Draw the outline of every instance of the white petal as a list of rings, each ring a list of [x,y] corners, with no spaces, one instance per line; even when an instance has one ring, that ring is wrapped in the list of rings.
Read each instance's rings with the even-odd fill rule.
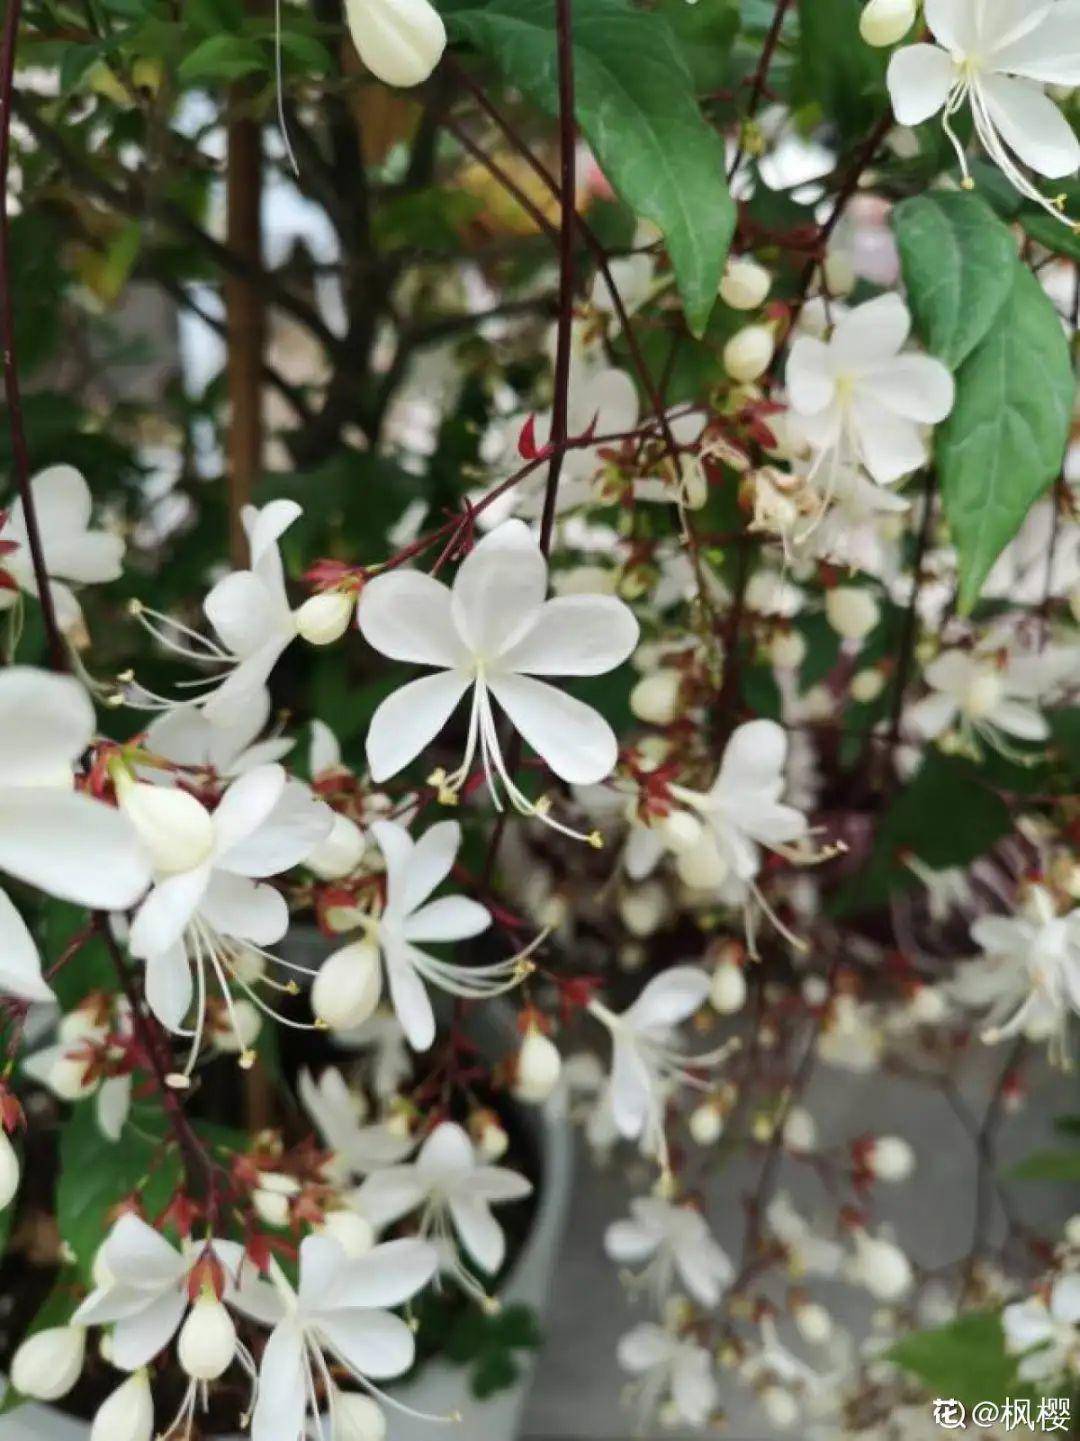
[[[343,1281],[337,1292],[339,1306],[374,1308],[395,1307],[410,1299],[430,1281],[439,1261],[434,1247],[415,1239],[404,1239],[378,1245],[365,1255],[347,1264],[343,1271]]]
[[[245,506],[242,512],[241,519],[248,538],[252,565],[258,565],[285,532],[302,515],[302,507],[294,500],[280,499],[269,502],[260,508]]]
[[[403,1320],[386,1311],[358,1310],[336,1312],[320,1319],[320,1328],[335,1351],[356,1374],[378,1380],[398,1376],[410,1368],[415,1356],[415,1344],[412,1331]],[[278,1441],[283,1441],[285,1433],[278,1432]]]
[[[610,1097],[614,1121],[619,1133],[627,1139],[635,1139],[641,1135],[649,1113],[652,1090],[652,1077],[636,1046],[627,1040],[616,1037],[614,1042]]]
[[[993,57],[993,67],[1045,84],[1072,86],[1080,85],[1080,0],[1056,0],[1039,24],[1019,39],[997,50]]]
[[[849,311],[838,321],[833,334],[830,347],[835,365],[840,369],[858,372],[887,360],[892,362],[908,338],[911,326],[910,314],[902,299],[894,292],[888,292]]]
[[[873,478],[880,484],[890,484],[924,465],[928,458],[928,449],[920,426],[857,396],[853,406],[854,423],[862,461]]]
[[[1033,83],[997,75],[985,75],[979,79],[979,86],[992,122],[1006,143],[1022,162],[1046,177],[1059,178],[1072,175],[1080,165],[1080,140],[1057,106]]]
[[[302,1332],[291,1318],[280,1323],[272,1333],[263,1353],[259,1375],[258,1397],[251,1423],[251,1441],[292,1441],[302,1435],[306,1404]]]
[[[132,924],[129,945],[132,954],[143,959],[158,955],[176,945],[198,907],[212,874],[208,864],[171,877],[155,885],[140,907]]]
[[[366,740],[366,752],[373,780],[378,783],[386,780],[408,765],[442,729],[471,682],[469,675],[456,671],[445,671],[409,683],[386,698],[373,714]]]
[[[282,796],[286,785],[286,773],[280,765],[269,765],[253,769],[235,780],[226,791],[213,815],[215,834],[215,850],[218,858],[227,857],[257,833],[267,822]]]
[[[979,5],[971,0],[926,0],[925,13],[927,23],[940,44],[962,55],[970,55],[976,53],[980,40],[978,21]]]
[[[948,370],[941,362],[929,357],[905,353],[862,377],[859,383],[859,391],[870,394],[876,403],[909,420],[930,424],[940,423],[951,411],[955,396],[955,384]]]
[[[647,1260],[656,1252],[661,1239],[657,1234],[642,1227],[638,1222],[631,1220],[622,1220],[611,1224],[606,1231],[604,1240],[605,1250],[610,1259],[624,1265],[638,1265]]]
[[[0,889],[0,994],[26,1001],[49,1001],[54,999],[53,992],[43,978],[40,957],[35,943],[24,921],[7,895]]]
[[[482,1166],[477,1168],[470,1180],[470,1194],[494,1204],[521,1199],[531,1194],[533,1190],[532,1182],[517,1172],[504,1167]]]
[[[436,1027],[432,1005],[423,981],[407,958],[386,956],[386,967],[391,999],[395,1012],[410,1045],[417,1053],[428,1050],[434,1040]]]
[[[641,1374],[667,1361],[671,1354],[673,1339],[660,1326],[650,1323],[643,1323],[622,1337],[618,1343],[617,1354],[620,1367],[633,1374]]]
[[[56,540],[47,549],[47,560],[49,573],[77,583],[94,584],[116,580],[121,576],[125,542],[121,537],[108,532],[91,530],[78,535]]]
[[[683,1345],[673,1370],[672,1385],[672,1398],[680,1414],[693,1426],[704,1426],[718,1399],[718,1387],[708,1353],[702,1347]]]
[[[395,1165],[374,1172],[366,1178],[356,1193],[356,1203],[362,1214],[377,1228],[384,1228],[419,1208],[426,1198],[427,1190],[414,1165]]]
[[[624,1019],[637,1030],[667,1029],[685,1020],[701,1007],[709,992],[710,982],[708,974],[697,967],[682,965],[656,976],[647,984],[631,1007],[625,1012]]]
[[[145,975],[146,999],[158,1020],[170,1031],[177,1032],[181,1028],[191,1006],[193,994],[193,977],[183,942],[179,942],[160,953],[149,957],[146,962]]]
[[[382,853],[387,877],[387,909],[398,916],[406,912],[405,898],[408,893],[412,870],[414,853],[417,845],[404,827],[395,821],[378,820],[371,824],[371,832]],[[456,822],[444,823],[457,826]]]
[[[149,867],[131,825],[117,810],[81,794],[38,788],[0,790],[0,869],[61,899],[101,909],[125,909],[134,904],[149,882]]]
[[[1018,701],[1006,699],[998,702],[988,717],[991,723],[1010,735],[1033,742],[1044,741],[1050,736],[1049,725],[1041,713],[1033,707]]]
[[[96,1097],[96,1117],[99,1128],[110,1142],[115,1143],[119,1141],[130,1112],[132,1089],[132,1077],[122,1075],[109,1078],[102,1082]]]
[[[896,119],[901,125],[914,126],[920,124],[942,110],[956,78],[956,68],[949,54],[937,46],[925,44],[905,46],[894,53],[888,68],[887,81]]]
[[[178,1286],[159,1297],[137,1315],[118,1321],[113,1328],[111,1362],[122,1370],[134,1371],[145,1365],[167,1345],[175,1334],[188,1305],[188,1298],[184,1290]]]
[[[598,675],[614,669],[629,657],[639,638],[639,626],[628,606],[613,596],[575,595],[548,600],[541,606],[528,630],[499,657],[498,669],[537,675]]]
[[[239,571],[226,576],[211,589],[204,602],[204,612],[225,647],[235,656],[243,658],[254,654],[272,634],[280,617],[274,599],[258,577],[251,571]]]
[[[490,659],[500,654],[543,602],[547,587],[547,564],[527,526],[521,520],[509,520],[490,532],[475,548],[461,565],[453,586],[452,603],[456,627],[473,653]]]
[[[0,670],[0,735],[4,738],[0,753],[0,786],[70,785],[74,760],[86,749],[95,731],[94,710],[87,694],[73,677],[55,675],[26,666],[13,666]]]
[[[222,935],[247,940],[259,946],[268,946],[280,941],[287,931],[289,922],[288,906],[283,895],[271,885],[222,872],[214,872],[200,905],[200,913]]]
[[[232,732],[243,727],[253,708],[259,705],[269,677],[281,656],[296,634],[292,629],[272,628],[266,639],[230,673],[202,704],[202,713],[214,726]]]
[[[831,351],[825,343],[813,337],[800,335],[794,341],[788,358],[785,377],[789,397],[792,407],[803,416],[819,414],[832,404],[836,394],[831,365]]]
[[[1080,1276],[1074,1273],[1060,1277],[1055,1283],[1051,1294],[1050,1311],[1054,1319],[1062,1324],[1076,1325],[1080,1324]]]
[[[418,910],[403,923],[403,934],[410,942],[444,942],[455,941],[478,935],[492,924],[490,912],[481,904],[463,896],[447,896],[436,900]]]
[[[230,846],[225,846],[219,829],[217,865],[239,875],[258,878],[279,874],[302,862],[329,836],[334,824],[334,812],[300,781],[289,778],[270,812],[256,829]],[[281,769],[275,766],[256,769],[245,773],[230,789],[263,771]]]
[[[506,1247],[505,1238],[501,1228],[484,1202],[478,1199],[457,1196],[450,1199],[450,1212],[459,1237],[465,1248],[481,1268],[490,1275],[498,1271],[505,1258]]]
[[[414,912],[449,875],[461,844],[461,828],[457,821],[441,821],[430,827],[417,841],[411,855],[400,896],[401,909],[407,914]]]
[[[362,590],[357,612],[357,624],[368,644],[391,659],[449,669],[466,663],[468,654],[454,626],[451,611],[451,594],[447,587],[427,574],[417,571],[401,570],[374,577]]]
[[[775,799],[781,792],[788,745],[786,732],[777,722],[762,719],[745,723],[736,728],[728,741],[713,793],[730,797],[756,795]]]
[[[119,1282],[139,1288],[160,1289],[178,1281],[185,1269],[184,1260],[160,1233],[129,1211],[120,1217],[112,1229],[105,1243],[105,1262],[108,1273]]]
[[[458,1124],[444,1121],[434,1130],[421,1147],[417,1160],[417,1171],[428,1188],[457,1186],[474,1171],[476,1164],[474,1147],[465,1130]]]
[[[573,784],[590,784],[604,779],[614,768],[618,750],[616,738],[608,723],[593,708],[545,683],[522,675],[510,676],[500,675],[491,679],[490,690],[515,727],[534,750],[561,779]]]

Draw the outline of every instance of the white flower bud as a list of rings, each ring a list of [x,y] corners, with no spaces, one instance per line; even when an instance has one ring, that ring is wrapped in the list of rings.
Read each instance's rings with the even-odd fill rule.
[[[743,968],[730,961],[720,962],[714,971],[711,983],[709,1000],[712,1006],[719,1014],[729,1015],[737,1013],[744,1006],[747,996],[747,986]]]
[[[856,1256],[851,1277],[879,1300],[889,1302],[900,1299],[910,1288],[913,1282],[913,1273],[908,1259],[896,1244],[879,1237],[871,1237],[863,1230],[855,1233]]]
[[[1069,1245],[1075,1247],[1080,1247],[1080,1214],[1075,1214],[1066,1221],[1063,1231],[1064,1238]]]
[[[426,80],[440,60],[446,44],[446,31],[440,15],[427,0],[346,0],[346,15],[353,40],[362,61],[377,78],[390,85],[402,87],[416,86]]]
[[[323,1223],[323,1232],[338,1242],[349,1257],[357,1260],[371,1251],[375,1243],[375,1232],[370,1222],[356,1211],[342,1209],[328,1212]]]
[[[873,47],[886,47],[895,44],[905,36],[914,22],[916,14],[916,0],[869,0],[860,17],[860,32],[865,42]]]
[[[790,1392],[779,1386],[774,1385],[766,1388],[762,1393],[760,1399],[762,1407],[771,1422],[777,1429],[786,1430],[795,1425],[799,1416],[799,1406]]]
[[[12,1357],[10,1377],[14,1390],[22,1396],[38,1401],[53,1402],[65,1396],[74,1387],[82,1371],[86,1348],[86,1332],[84,1327],[62,1326],[40,1331],[24,1340]]]
[[[908,1013],[912,1020],[920,1024],[937,1024],[943,1021],[949,1012],[949,1006],[941,991],[934,986],[920,985],[911,997],[907,1007]]]
[[[871,703],[881,695],[885,685],[885,677],[883,671],[875,666],[859,671],[853,678],[850,685],[850,692],[852,699],[860,703],[867,704]]]
[[[279,1229],[283,1228],[289,1224],[290,1216],[290,1206],[289,1197],[272,1190],[257,1187],[252,1193],[252,1203],[257,1214],[266,1225]]]
[[[880,616],[878,604],[874,596],[866,589],[860,587],[838,586],[828,591],[825,598],[825,610],[828,623],[837,634],[847,640],[861,640],[873,630],[878,623]]]
[[[364,835],[359,826],[349,817],[336,812],[330,834],[308,857],[305,864],[319,879],[326,881],[337,880],[353,872],[361,861],[365,847]]]
[[[151,1441],[154,1428],[154,1416],[153,1401],[147,1373],[145,1368],[134,1373],[111,1394],[97,1411],[91,1426],[90,1441]]]
[[[705,1102],[693,1111],[689,1119],[689,1131],[692,1138],[697,1145],[704,1147],[714,1146],[722,1134],[724,1127],[724,1118],[718,1106],[713,1102]]]
[[[869,1168],[878,1179],[887,1182],[901,1182],[908,1179],[915,1169],[915,1154],[909,1143],[900,1136],[884,1136],[875,1138],[869,1152],[868,1161]]]
[[[303,639],[316,646],[328,645],[338,640],[348,629],[356,603],[354,595],[340,590],[333,590],[313,595],[295,611],[294,616],[297,632]]]
[[[488,1110],[475,1113],[470,1120],[470,1130],[479,1154],[486,1162],[495,1163],[505,1155],[509,1147],[509,1137],[496,1115]]]
[[[631,935],[639,939],[654,935],[664,922],[668,907],[665,888],[659,882],[647,882],[621,896],[618,907],[620,918]]]
[[[788,1151],[805,1153],[812,1151],[816,1145],[817,1135],[816,1123],[811,1113],[802,1107],[794,1106],[788,1111],[783,1128],[783,1142]]]
[[[723,351],[723,362],[725,370],[729,377],[739,383],[748,383],[759,379],[767,370],[772,360],[775,348],[775,339],[771,327],[759,324],[745,327],[730,338]]]
[[[697,846],[701,840],[703,829],[703,823],[688,811],[674,810],[661,820],[656,828],[664,843],[673,853],[680,854]]]
[[[800,632],[793,630],[777,632],[772,638],[769,647],[769,653],[772,664],[779,669],[795,669],[800,666],[805,658],[807,648],[805,639]]]
[[[384,1441],[387,1434],[387,1423],[383,1412],[373,1400],[361,1394],[338,1392],[333,1409],[333,1424],[332,1441]]]
[[[857,277],[851,257],[843,251],[833,250],[827,254],[822,267],[822,276],[827,294],[834,298],[842,298],[851,294],[857,284]]]
[[[378,949],[367,940],[350,943],[334,953],[323,963],[316,977],[311,994],[312,1007],[316,1016],[332,1029],[350,1029],[364,1023],[374,1012],[381,997],[382,979]]]
[[[228,1368],[235,1356],[237,1347],[236,1329],[229,1312],[212,1292],[199,1297],[193,1306],[179,1334],[177,1355],[182,1369],[193,1380],[207,1382],[217,1380]]]
[[[695,889],[708,890],[721,885],[727,876],[728,867],[709,834],[704,833],[698,845],[678,855],[676,865],[678,873],[685,885]]]
[[[630,709],[637,719],[648,724],[665,725],[672,723],[680,712],[679,699],[682,678],[676,670],[662,669],[645,676],[634,686],[629,699]]]
[[[0,1127],[0,1212],[10,1204],[16,1195],[20,1179],[20,1168],[18,1156],[6,1132]]]
[[[813,1344],[823,1344],[829,1340],[833,1332],[832,1319],[828,1311],[822,1305],[812,1302],[806,1302],[795,1307],[793,1317],[796,1327],[805,1340]]]
[[[556,1045],[534,1025],[529,1028],[518,1053],[513,1090],[518,1099],[531,1104],[540,1104],[550,1097],[559,1081],[562,1067],[561,1055]]]
[[[209,812],[196,798],[182,789],[133,781],[122,772],[117,781],[117,796],[120,808],[132,823],[149,856],[153,868],[161,876],[192,870],[202,864],[212,852],[215,840],[213,822]]]
[[[719,290],[720,298],[731,308],[743,311],[754,310],[763,304],[769,293],[773,281],[769,271],[753,259],[744,257],[729,260]]]

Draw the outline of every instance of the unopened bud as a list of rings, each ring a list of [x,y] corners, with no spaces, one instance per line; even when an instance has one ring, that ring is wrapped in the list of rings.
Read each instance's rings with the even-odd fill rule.
[[[659,930],[667,915],[668,903],[665,889],[659,882],[648,882],[621,896],[619,903],[619,916],[626,928],[634,937],[643,938],[653,935]]]
[[[0,1211],[6,1208],[13,1200],[17,1191],[20,1179],[20,1168],[18,1156],[6,1132],[0,1127]]]
[[[689,1119],[689,1129],[691,1137],[697,1145],[704,1147],[715,1145],[722,1135],[724,1127],[724,1119],[719,1107],[710,1100],[695,1108]]]
[[[194,796],[179,788],[133,781],[123,771],[118,775],[116,787],[119,805],[133,825],[148,854],[154,870],[161,876],[189,871],[199,866],[210,856],[215,842],[213,822],[209,812]]]
[[[446,44],[446,31],[439,14],[427,0],[346,0],[346,15],[352,37],[363,63],[377,78],[390,85],[401,87],[415,86],[426,80],[439,62]]]
[[[332,590],[312,596],[297,609],[294,616],[297,632],[303,639],[314,645],[319,646],[330,644],[341,638],[348,628],[355,608],[355,596],[342,590]]]
[[[790,1392],[779,1386],[774,1385],[766,1388],[762,1393],[760,1399],[762,1407],[772,1424],[778,1429],[785,1430],[790,1428],[798,1421],[799,1409],[797,1402]]]
[[[630,709],[636,718],[647,724],[668,725],[676,719],[680,710],[679,701],[681,679],[677,671],[670,669],[662,669],[645,676],[634,686],[629,699]]]
[[[884,689],[885,679],[883,671],[875,666],[858,672],[853,678],[850,685],[850,693],[853,700],[863,704],[870,704],[879,697]]]
[[[714,971],[710,988],[710,1002],[713,1008],[721,1014],[728,1015],[734,1014],[744,1007],[747,996],[747,985],[743,969],[732,961],[720,962]]]
[[[720,298],[731,308],[742,311],[754,310],[761,306],[768,296],[773,281],[769,271],[753,259],[743,257],[729,261],[719,288]]]
[[[800,666],[805,658],[807,648],[805,639],[800,632],[792,630],[778,632],[772,637],[769,647],[769,654],[772,664],[779,669],[795,669]]]
[[[251,1001],[239,996],[225,1012],[222,1022],[212,1033],[212,1044],[219,1053],[231,1055],[250,1051],[259,1037],[262,1026],[262,1017],[257,1007]]]
[[[909,1143],[900,1136],[883,1136],[875,1139],[870,1147],[867,1160],[869,1168],[878,1179],[887,1182],[901,1182],[909,1178],[915,1169],[915,1154]]]
[[[804,1107],[792,1106],[788,1112],[783,1125],[783,1141],[786,1148],[793,1152],[811,1152],[816,1145],[817,1135],[816,1124],[812,1115]]]
[[[365,847],[363,832],[350,817],[337,813],[328,837],[320,843],[307,859],[305,865],[320,879],[326,881],[336,880],[348,875],[356,869],[362,858]]]
[[[235,1325],[226,1307],[211,1292],[200,1297],[193,1306],[179,1334],[177,1355],[182,1369],[193,1380],[207,1382],[217,1380],[228,1368],[236,1355],[237,1339]]]
[[[494,1112],[487,1110],[478,1110],[471,1115],[469,1121],[469,1130],[478,1151],[483,1160],[490,1163],[496,1162],[504,1156],[509,1146],[509,1138],[498,1117]]]
[[[822,1344],[828,1341],[832,1333],[832,1320],[828,1311],[818,1303],[806,1302],[796,1307],[793,1314],[795,1325],[805,1340],[813,1344]]]
[[[895,44],[907,34],[914,22],[916,14],[916,0],[869,0],[860,17],[860,32],[865,42],[873,47],[886,47]]]
[[[379,1002],[382,988],[381,964],[377,947],[365,940],[349,944],[333,953],[320,968],[312,988],[312,1008],[316,1016],[332,1029],[350,1029],[360,1025],[373,1014]]]
[[[154,1413],[152,1396],[147,1371],[143,1368],[130,1376],[108,1397],[95,1414],[91,1427],[90,1441],[151,1441],[154,1429]]]
[[[827,591],[825,599],[826,617],[831,628],[844,639],[861,640],[873,630],[879,621],[880,613],[876,599],[868,590],[858,587],[839,586]]]
[[[10,1378],[14,1390],[20,1395],[37,1401],[54,1402],[66,1395],[79,1379],[85,1358],[86,1328],[74,1326],[61,1326],[40,1331],[24,1340],[12,1357]]]
[[[723,884],[729,869],[711,836],[704,833],[698,845],[678,855],[676,862],[676,869],[684,884],[694,889],[708,890]]]
[[[879,1300],[889,1302],[900,1299],[910,1288],[913,1282],[913,1273],[908,1259],[896,1245],[880,1237],[871,1237],[863,1230],[855,1233],[856,1257],[852,1270],[853,1278]]]
[[[759,379],[767,370],[772,360],[775,348],[775,339],[772,329],[765,325],[752,325],[744,328],[730,338],[723,351],[723,362],[725,370],[729,377],[739,383],[748,383]]]
[[[559,1081],[562,1067],[561,1055],[555,1044],[535,1025],[530,1027],[518,1052],[513,1090],[518,1099],[531,1104],[540,1104],[550,1097]]]

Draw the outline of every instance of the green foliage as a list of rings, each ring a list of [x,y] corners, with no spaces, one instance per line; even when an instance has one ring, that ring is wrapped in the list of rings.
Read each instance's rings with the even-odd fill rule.
[[[1017,266],[1016,247],[1011,232],[976,194],[939,191],[907,200],[895,209],[892,219],[901,258],[904,281],[917,330],[927,349],[955,371],[985,337],[1011,295]]]
[[[477,1399],[483,1400],[514,1385],[519,1377],[521,1363],[515,1353],[535,1349],[541,1345],[542,1337],[535,1313],[525,1305],[511,1305],[492,1316],[471,1305],[463,1309],[440,1306],[429,1298],[420,1306],[421,1344],[426,1353],[437,1352],[454,1364],[470,1370],[470,1387]]]
[[[937,433],[937,455],[944,505],[959,556],[961,610],[970,611],[997,556],[1018,531],[1030,507],[1061,470],[1069,432],[1075,385],[1069,349],[1053,306],[1032,273],[1016,265],[1011,293],[986,335],[957,371],[957,394],[953,412]]]
[[[574,8],[574,64],[577,119],[613,187],[637,213],[656,224],[664,234],[692,332],[702,334],[712,309],[735,226],[735,209],[726,185],[724,147],[718,135],[705,121],[693,98],[693,82],[683,51],[665,15],[635,10],[620,0],[588,0]],[[485,6],[447,8],[449,32],[492,57],[508,80],[549,113],[557,113],[557,67],[554,0],[490,0]]]
[[[862,41],[858,29],[862,0],[799,0],[800,40],[800,85],[810,99],[816,102],[825,116],[834,122],[844,137],[861,138],[880,118],[888,104],[884,83],[885,57]]]
[[[1080,1150],[1047,1149],[1035,1152],[1010,1169],[1008,1173],[1010,1179],[1032,1181],[1047,1181],[1074,1185],[1080,1183]]]
[[[941,1328],[914,1333],[903,1338],[888,1353],[890,1359],[916,1376],[935,1394],[955,1398],[968,1407],[980,1401],[998,1403],[1017,1393],[1015,1359],[1006,1353],[1000,1316],[995,1313],[971,1313]]]

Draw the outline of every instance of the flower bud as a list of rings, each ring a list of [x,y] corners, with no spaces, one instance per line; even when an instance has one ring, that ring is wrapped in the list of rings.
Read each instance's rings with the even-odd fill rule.
[[[251,1052],[262,1028],[262,1017],[257,1007],[243,996],[232,1000],[231,1006],[219,1014],[222,1022],[212,1033],[212,1044],[217,1052],[232,1055],[239,1053],[243,1055]]]
[[[311,999],[315,1015],[331,1029],[350,1029],[360,1025],[373,1014],[379,1002],[382,988],[381,966],[377,947],[364,939],[345,946],[332,954],[322,965],[313,984]]]
[[[1076,1247],[1080,1247],[1080,1214],[1075,1214],[1067,1220],[1063,1229],[1064,1240],[1071,1246]]]
[[[860,17],[860,32],[864,41],[873,47],[886,47],[895,44],[907,34],[915,20],[916,12],[916,0],[869,0]]]
[[[832,250],[826,256],[822,266],[822,277],[826,293],[832,298],[842,298],[851,294],[857,283],[857,277],[852,259],[848,254],[840,250]]]
[[[153,1400],[146,1369],[134,1373],[111,1394],[97,1411],[92,1423],[89,1441],[151,1441],[154,1428]]]
[[[850,693],[853,700],[863,704],[870,704],[879,697],[884,689],[885,679],[883,671],[876,667],[870,667],[858,672],[853,678],[850,685]]]
[[[679,696],[682,679],[676,670],[662,669],[645,676],[634,686],[629,699],[630,709],[636,718],[647,724],[666,725],[672,723],[680,713]]]
[[[769,654],[772,664],[779,669],[794,669],[800,666],[805,658],[807,648],[805,639],[800,632],[793,630],[777,632],[772,638],[769,647]]]
[[[477,1110],[469,1117],[469,1131],[479,1154],[485,1162],[494,1163],[500,1160],[507,1152],[509,1145],[509,1138],[498,1117],[492,1110]]]
[[[731,308],[742,311],[754,310],[761,306],[768,296],[773,280],[768,270],[751,258],[743,257],[729,261],[719,288],[720,298]]]
[[[805,1153],[812,1151],[816,1145],[817,1135],[816,1124],[812,1115],[804,1107],[794,1106],[788,1111],[783,1128],[783,1142],[788,1151]]]
[[[707,890],[721,885],[727,876],[728,868],[710,835],[703,833],[699,844],[678,855],[675,868],[684,884],[695,889]]]
[[[235,1326],[227,1308],[210,1292],[199,1297],[193,1306],[179,1334],[177,1355],[182,1369],[193,1380],[207,1382],[217,1380],[228,1368],[236,1355],[237,1339]]]
[[[790,1429],[797,1421],[799,1416],[799,1408],[795,1399],[789,1391],[777,1385],[773,1385],[766,1388],[760,1396],[761,1405],[773,1426],[782,1430]]]
[[[373,1400],[357,1393],[338,1392],[333,1409],[333,1426],[332,1441],[384,1441],[387,1434],[387,1424],[383,1412]]]
[[[860,587],[838,586],[826,592],[825,603],[826,618],[833,630],[844,639],[856,641],[864,638],[877,626],[880,616],[878,603],[870,592]]]
[[[355,595],[341,590],[332,590],[312,596],[299,607],[294,614],[297,633],[312,645],[322,646],[338,641],[348,628],[356,605]]]
[[[710,988],[710,1002],[713,1008],[721,1014],[728,1015],[735,1014],[744,1006],[747,996],[747,988],[745,976],[742,968],[732,961],[720,962],[714,971]]]
[[[887,1182],[901,1182],[909,1178],[915,1167],[915,1154],[909,1143],[900,1136],[882,1136],[874,1140],[868,1154],[867,1161],[870,1170],[879,1180]]]
[[[745,327],[732,336],[725,346],[723,354],[724,368],[729,377],[738,383],[748,383],[759,379],[767,370],[772,360],[775,348],[775,339],[771,327],[759,324]]]
[[[0,1212],[13,1201],[18,1188],[20,1177],[20,1168],[18,1156],[6,1132],[0,1127]]]
[[[872,1237],[863,1230],[855,1233],[856,1256],[852,1269],[852,1278],[879,1300],[889,1302],[900,1299],[912,1286],[913,1274],[908,1259],[896,1245],[880,1237]]]
[[[677,855],[692,849],[700,843],[703,831],[703,824],[697,817],[684,810],[674,810],[660,821],[656,828],[666,847]]]
[[[336,880],[348,875],[357,868],[364,853],[365,843],[363,832],[354,820],[337,812],[329,835],[308,857],[305,864],[319,879],[326,881]]]
[[[695,1108],[689,1119],[689,1132],[696,1145],[708,1147],[716,1144],[723,1132],[724,1126],[724,1119],[719,1107],[711,1100]]]
[[[323,1232],[338,1242],[351,1259],[358,1259],[370,1252],[375,1243],[375,1232],[370,1222],[356,1211],[345,1209],[328,1211],[323,1224]]]
[[[537,1026],[531,1025],[518,1052],[513,1092],[520,1100],[533,1104],[540,1104],[551,1096],[559,1080],[562,1067],[561,1055],[556,1045]]]
[[[12,1358],[10,1372],[11,1384],[17,1393],[30,1399],[47,1402],[58,1401],[73,1388],[80,1376],[85,1358],[86,1342],[86,1328],[75,1326],[61,1326],[40,1331],[23,1341]]]
[[[192,870],[203,863],[211,854],[214,844],[214,827],[210,814],[196,798],[182,789],[134,781],[122,771],[117,780],[117,798],[121,809],[132,823],[149,856],[153,868],[161,876]]]
[[[822,1344],[828,1341],[832,1333],[832,1319],[826,1308],[815,1302],[804,1302],[796,1307],[793,1314],[795,1325],[805,1340],[813,1344]]]
[[[390,85],[402,87],[416,86],[426,80],[440,60],[446,44],[446,32],[441,17],[427,0],[346,0],[346,14],[353,41],[365,66],[379,79]]]
[[[668,906],[665,888],[659,882],[647,882],[622,896],[619,902],[619,916],[626,928],[634,937],[643,938],[653,935],[658,931],[666,918]]]

